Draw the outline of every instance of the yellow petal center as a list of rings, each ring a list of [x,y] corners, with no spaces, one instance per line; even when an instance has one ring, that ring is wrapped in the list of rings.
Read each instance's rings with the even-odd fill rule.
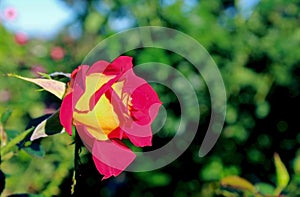
[[[105,95],[103,94],[97,103],[92,111],[89,110],[89,102],[92,95],[106,83],[111,79],[116,76],[109,76],[99,73],[95,73],[86,77],[86,90],[76,104],[75,109],[76,109],[73,115],[74,120],[74,124],[81,124],[85,125],[89,133],[98,140],[106,140],[108,139],[107,135],[119,126],[119,120],[117,114],[116,114],[112,105]],[[123,86],[116,89],[122,89]]]

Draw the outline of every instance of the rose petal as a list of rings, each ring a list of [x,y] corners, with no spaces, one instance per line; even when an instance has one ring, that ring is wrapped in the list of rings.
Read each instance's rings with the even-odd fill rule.
[[[125,74],[126,77],[126,73],[131,71],[132,69],[132,57],[126,56],[121,56],[117,58],[116,58],[112,63],[107,66],[103,73],[105,75],[112,76],[110,75],[115,75],[115,77],[110,80],[105,84],[99,88],[91,98],[90,101],[90,110],[93,110],[94,107],[102,95],[111,87],[112,87],[115,82],[123,80]],[[100,66],[97,67],[105,66],[104,65],[104,63],[100,63]],[[100,68],[97,70],[101,70]]]
[[[148,85],[146,81],[136,76],[130,69],[121,77],[124,81],[123,90],[122,95],[133,93],[131,95],[132,99],[131,103],[131,107],[127,105],[123,101],[113,88],[109,88],[105,94],[106,96],[111,102],[114,107],[114,110],[118,116],[120,123],[120,129],[115,130],[109,135],[109,139],[114,137],[120,139],[124,136],[128,137],[133,144],[140,147],[149,146],[152,144],[152,139],[151,124],[157,115],[161,103],[157,95],[150,85]],[[131,108],[129,114],[128,107]]]
[[[71,81],[74,80],[78,72],[81,68],[83,66],[78,66],[77,68],[72,71],[71,76]]]
[[[129,138],[132,143],[136,146],[142,147],[146,146],[150,146],[152,143],[152,137],[151,126],[150,124],[146,125],[140,125],[135,122],[129,115],[124,104],[120,98],[115,91],[111,88],[106,92],[107,99],[108,97],[111,101],[112,105],[114,106],[114,110],[118,116],[119,120],[119,127],[111,132],[108,137],[111,139],[114,138],[121,139],[124,137]],[[150,123],[150,120],[147,122]]]
[[[95,141],[96,141],[94,137],[89,133],[85,125],[79,125],[81,124],[77,125],[76,124],[76,129],[83,143],[88,150],[92,153],[93,146]]]
[[[135,109],[140,109],[142,110],[147,108],[148,110],[150,106],[155,103],[161,103],[161,101],[159,99],[157,94],[149,84],[145,83],[135,89],[132,95],[132,104]]]
[[[98,61],[91,66],[88,71],[87,74],[88,75],[95,73],[103,73],[105,69],[109,66],[110,63],[102,60]]]
[[[114,110],[118,117],[120,124],[126,124],[127,120],[129,116],[128,106],[125,106],[125,105],[121,99],[115,91],[110,87],[106,92],[105,94],[106,98],[110,101],[114,109]]]
[[[129,94],[130,95],[139,87],[143,85],[148,83],[143,79],[139,77],[136,75],[135,74],[132,69],[130,69],[120,77],[119,81],[123,81],[124,79],[125,83],[123,88],[123,92],[125,92]]]
[[[119,128],[118,128],[114,130],[109,134],[109,138],[116,138],[121,139],[125,136],[129,138],[132,143],[136,146],[140,146],[141,147],[145,146],[149,146],[153,143],[151,142],[152,138],[151,125],[149,124],[153,121],[151,121],[151,117],[155,117],[157,113],[158,109],[152,110],[151,116],[147,115],[150,119],[147,125],[146,124],[142,125],[136,123],[133,118],[130,117],[128,113],[129,113],[124,104],[115,91],[111,88],[106,92],[106,97],[110,99],[113,106],[114,106],[114,110],[118,116],[119,122]],[[160,103],[158,107],[156,104],[156,107],[160,108]],[[149,113],[151,112],[146,112]]]
[[[73,71],[71,75],[70,86],[67,91],[66,96],[63,98],[60,110],[60,121],[63,126],[66,130],[69,135],[72,135],[72,127],[73,115],[74,107],[76,103],[79,99],[83,93],[85,89],[85,74],[88,67],[87,65],[82,65],[77,68]]]
[[[111,139],[117,139],[122,140],[124,138],[128,138],[125,134],[123,130],[119,127],[115,129],[110,133],[109,132],[108,138]]]
[[[72,76],[70,84],[71,87],[73,92],[73,102],[72,111],[74,108],[78,101],[84,93],[86,88],[86,74],[89,67],[90,66],[84,65],[78,67],[78,71],[77,69],[75,74],[74,71],[71,76]]]
[[[60,116],[59,114],[60,120],[60,121],[62,125],[66,130],[66,132],[70,135],[72,135],[72,127],[73,113],[72,106],[73,94],[71,93],[67,95],[66,95],[63,100],[61,105],[60,112]]]
[[[91,96],[89,100],[89,107],[91,111],[93,110],[95,106],[98,102],[102,95],[112,86],[115,81],[117,81],[117,76],[111,79],[110,80],[111,77],[103,75],[102,80],[106,79],[104,78],[110,79],[107,83],[104,84]]]
[[[134,153],[128,148],[124,145],[122,144],[118,141],[112,140],[114,141],[95,141],[94,144],[92,152],[94,162],[98,171],[103,175],[104,175],[103,179],[106,179],[112,176],[118,176],[136,157]]]
[[[135,121],[134,118],[130,124],[123,125],[120,125],[121,129],[124,130],[125,134],[135,146],[145,147],[143,146],[151,146],[152,142],[152,135],[151,124],[154,120],[158,113],[161,103],[153,103],[148,110],[146,115],[144,116],[148,118],[143,118],[139,120],[144,120],[142,121]],[[147,122],[148,123],[144,122],[142,122],[146,120]],[[139,124],[142,123],[144,124]],[[127,126],[130,125],[129,127]]]
[[[118,115],[115,113],[114,108],[110,102],[105,96],[101,97],[99,101],[95,107],[94,110],[85,112],[81,112],[77,110],[73,113],[74,122],[75,126],[77,123],[86,125],[93,136],[99,140],[106,140],[108,134],[119,126],[119,122]],[[76,105],[76,110],[79,106],[80,105]]]
[[[133,92],[132,97],[132,108],[131,112],[134,119],[137,123],[143,125],[147,124],[151,121],[153,121],[157,114],[159,109],[159,107],[155,107],[152,112],[152,114],[150,114],[150,108],[155,104],[157,104],[161,105],[161,103],[156,93],[149,84],[143,84],[143,85],[139,87]]]
[[[103,74],[110,75],[118,75],[124,73],[128,70],[132,68],[132,57],[126,56],[120,56],[114,60],[105,70],[103,73]]]
[[[140,147],[151,146],[152,144],[152,131],[150,126],[139,126],[135,125],[135,126],[129,129],[124,130],[125,133],[128,138],[135,146]]]
[[[148,110],[133,110],[135,109],[131,110],[131,114],[134,121],[141,125],[143,125],[148,124],[151,120],[151,119],[148,114]]]

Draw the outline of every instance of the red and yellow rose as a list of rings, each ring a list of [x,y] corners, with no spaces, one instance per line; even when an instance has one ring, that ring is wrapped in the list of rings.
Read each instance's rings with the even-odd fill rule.
[[[111,63],[104,61],[98,61],[90,67],[87,65],[82,65],[72,72],[66,93],[63,99],[60,111],[60,121],[68,133],[72,136],[72,124],[76,127],[77,131],[86,147],[91,151],[95,165],[99,172],[106,178],[119,175],[135,158],[135,154],[127,147],[122,143],[121,139],[129,139],[133,145],[140,147],[152,145],[152,137],[151,124],[157,115],[161,103],[156,93],[148,83],[143,79],[135,75],[132,68],[132,58],[127,56],[120,56]]]

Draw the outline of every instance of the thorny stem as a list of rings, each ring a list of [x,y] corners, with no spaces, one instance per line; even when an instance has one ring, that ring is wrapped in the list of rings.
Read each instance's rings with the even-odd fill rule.
[[[73,182],[71,188],[71,195],[73,195],[75,191],[75,188],[77,180],[81,173],[80,170],[80,163],[81,165],[80,159],[80,155],[82,144],[82,142],[76,130],[75,133],[75,140],[74,157],[74,169],[73,173],[72,182]]]

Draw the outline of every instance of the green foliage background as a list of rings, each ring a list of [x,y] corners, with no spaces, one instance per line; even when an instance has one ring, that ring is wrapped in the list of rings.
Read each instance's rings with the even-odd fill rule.
[[[15,41],[13,32],[9,32],[0,24],[0,73],[14,73],[33,78],[35,66],[41,66],[48,74],[56,71],[69,72],[79,65],[90,50],[100,41],[117,32],[111,26],[115,19],[127,18],[131,20],[131,27],[153,25],[174,28],[193,37],[207,49],[219,67],[225,83],[227,94],[227,107],[226,122],[220,138],[211,152],[203,158],[198,158],[198,151],[209,122],[210,108],[209,95],[203,82],[198,95],[201,112],[200,126],[196,137],[189,149],[173,163],[159,170],[145,173],[124,173],[118,177],[101,182],[101,177],[95,169],[88,153],[82,153],[81,176],[75,187],[75,194],[79,196],[101,195],[106,196],[159,196],[165,192],[170,196],[224,196],[229,194],[220,190],[219,181],[226,176],[233,175],[241,176],[253,183],[265,182],[270,190],[275,186],[276,180],[273,154],[277,152],[286,166],[291,178],[290,184],[283,192],[289,196],[300,196],[300,137],[298,121],[300,89],[300,5],[298,0],[261,0],[248,17],[238,5],[238,1],[225,0],[195,1],[192,5],[182,0],[166,1],[100,0],[79,1],[67,0],[63,2],[79,13],[76,20],[69,24],[53,40],[31,39],[24,45],[20,45]],[[30,155],[23,150],[17,151],[3,159],[1,169],[6,176],[6,185],[4,195],[15,193],[41,194],[45,196],[69,196],[71,191],[73,162],[73,139],[66,134],[61,134],[41,140],[46,154],[41,158]],[[12,110],[12,115],[4,126],[9,139],[23,131],[30,119],[38,117],[59,107],[59,100],[45,92],[38,92],[36,86],[17,79],[0,76],[0,113]],[[146,49],[127,53],[134,57],[135,64],[153,61],[166,63],[179,69],[186,77],[191,78],[199,76],[188,62],[174,54],[159,49]],[[172,93],[159,86],[155,87],[168,110],[168,120],[162,131],[154,139],[158,147],[170,140],[176,131],[174,127],[179,121],[178,107]],[[57,46],[62,47],[66,53],[62,59],[54,60],[49,53]],[[68,28],[74,28],[74,23],[81,32],[80,38],[74,39],[68,34]],[[104,5],[107,11],[98,11]],[[116,43],[116,48],[121,47]]]

